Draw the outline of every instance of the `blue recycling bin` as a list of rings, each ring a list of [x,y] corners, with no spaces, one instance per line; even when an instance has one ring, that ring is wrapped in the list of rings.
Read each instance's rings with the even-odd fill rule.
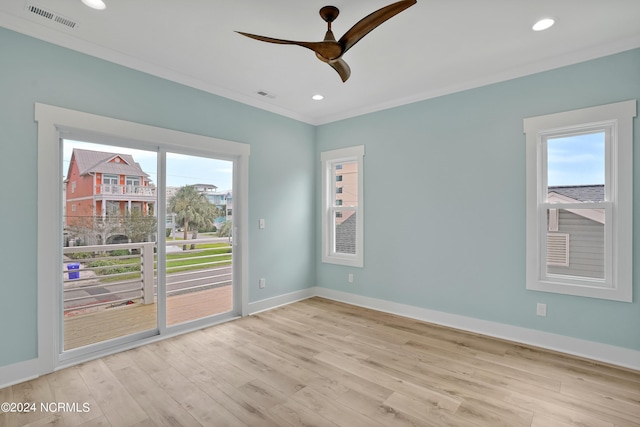
[[[79,272],[80,264],[78,263],[69,263],[67,264],[68,274],[68,279],[71,280],[75,280],[79,279]],[[77,270],[75,271],[70,271],[72,270]]]

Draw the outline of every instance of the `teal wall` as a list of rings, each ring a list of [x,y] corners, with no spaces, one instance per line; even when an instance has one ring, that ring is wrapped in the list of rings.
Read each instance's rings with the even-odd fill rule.
[[[321,151],[359,144],[365,144],[365,266],[361,269],[325,264],[317,259],[317,285],[337,290],[390,301],[640,350],[640,220],[640,129],[638,117],[634,122],[635,142],[634,165],[634,303],[623,303],[525,290],[525,138],[523,132],[523,118],[631,99],[640,99],[640,49],[604,58],[325,125],[318,128],[316,157]],[[548,304],[548,317],[536,317],[536,302]],[[355,276],[354,284],[347,283],[347,275],[351,271]],[[320,229],[317,225],[316,246],[320,250]],[[320,189],[317,171],[316,192]]]
[[[622,303],[525,291],[525,187],[523,118],[640,97],[640,49],[544,73],[333,123],[315,127],[43,42],[0,28],[0,222],[4,241],[0,259],[0,367],[37,357],[37,280],[34,255],[37,238],[37,208],[37,181],[37,127],[33,119],[34,103],[39,102],[155,126],[251,144],[249,193],[250,249],[249,301],[253,302],[317,285],[376,298],[640,350],[640,303]],[[319,151],[361,144],[365,144],[365,268],[361,269],[323,264],[319,260]],[[640,211],[640,150],[634,151],[636,220]],[[634,265],[640,265],[640,222],[634,223]],[[548,303],[548,317],[535,317],[535,303]],[[634,293],[639,296],[640,268],[634,272]],[[267,277],[267,289],[257,289],[258,277]],[[258,231],[258,218],[266,218],[268,228]],[[635,143],[638,148],[640,130],[635,120]],[[347,284],[347,273],[355,273],[355,284]]]
[[[314,127],[251,107],[40,41],[0,28],[0,183],[0,221],[3,241],[0,260],[0,367],[37,357],[37,283],[35,251],[37,239],[37,208],[37,190],[37,127],[34,121],[34,103],[38,102],[171,129],[251,144],[249,187],[250,225],[250,241],[249,298],[250,302],[310,287],[315,284],[314,220]],[[259,277],[267,277],[267,287],[260,291],[257,286]],[[268,228],[258,231],[258,218],[266,218]],[[275,235],[280,244],[274,247]]]

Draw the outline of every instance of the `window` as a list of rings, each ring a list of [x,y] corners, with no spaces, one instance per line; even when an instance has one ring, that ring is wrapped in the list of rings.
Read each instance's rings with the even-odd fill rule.
[[[140,186],[141,186],[140,181],[140,177],[125,176],[126,193],[129,194],[135,194],[139,193],[141,189]]]
[[[527,186],[526,192],[527,256],[526,289],[630,302],[632,298],[632,165],[633,118],[636,113],[636,100],[525,119]]]
[[[142,202],[131,202],[131,206],[130,211],[131,213],[135,212],[138,213],[142,213]]]
[[[120,202],[114,201],[106,201],[106,215],[109,216],[119,216],[120,214]]]
[[[322,207],[323,211],[322,220],[322,262],[332,263],[358,267],[362,267],[364,259],[363,254],[363,167],[364,145],[342,149],[334,150],[321,153],[322,169]]]
[[[119,175],[110,175],[104,174],[102,180],[103,184],[102,193],[105,194],[119,194],[121,193],[119,185]]]

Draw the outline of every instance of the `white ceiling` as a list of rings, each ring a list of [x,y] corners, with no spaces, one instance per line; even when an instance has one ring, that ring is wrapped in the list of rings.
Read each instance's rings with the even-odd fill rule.
[[[342,57],[352,69],[351,78],[344,84],[335,71],[317,59],[313,52],[300,47],[259,42],[236,34],[235,30],[278,38],[309,41],[321,41],[327,28],[317,11],[330,3],[340,8],[340,15],[332,26],[337,39],[364,16],[388,4],[394,0],[234,0],[104,0],[107,6],[102,12],[90,9],[79,0],[1,0],[0,5],[0,26],[193,87],[312,124],[320,124],[529,74],[640,47],[640,0],[423,0],[387,21],[366,36]],[[27,5],[37,6],[77,22],[73,29],[27,11]],[[553,17],[557,22],[550,30],[533,32],[530,27],[541,17]],[[325,95],[324,101],[312,101],[311,96],[317,92]],[[257,95],[258,90],[270,93],[268,97]]]

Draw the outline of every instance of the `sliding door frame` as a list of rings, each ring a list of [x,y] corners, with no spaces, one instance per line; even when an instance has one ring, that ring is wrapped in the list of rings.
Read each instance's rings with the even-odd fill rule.
[[[38,374],[42,375],[72,365],[215,324],[221,320],[204,319],[167,328],[163,316],[159,316],[158,329],[134,335],[135,341],[126,340],[110,342],[108,346],[97,346],[88,351],[70,352],[65,355],[61,339],[63,331],[63,321],[60,298],[62,254],[62,151],[62,139],[71,139],[113,145],[116,140],[126,146],[158,152],[158,181],[164,186],[167,151],[233,161],[234,217],[234,242],[233,279],[235,284],[234,301],[235,316],[246,316],[248,312],[248,159],[250,152],[248,144],[230,141],[126,121],[44,104],[35,103],[35,120],[38,124],[38,227],[37,267],[38,309]],[[166,195],[160,190],[157,202],[158,206],[165,206]],[[163,209],[158,209],[158,220],[162,225],[166,214]],[[165,251],[162,245],[164,235],[159,236],[159,255]],[[159,310],[166,314],[166,305],[159,300]],[[158,293],[162,292],[159,279]]]

